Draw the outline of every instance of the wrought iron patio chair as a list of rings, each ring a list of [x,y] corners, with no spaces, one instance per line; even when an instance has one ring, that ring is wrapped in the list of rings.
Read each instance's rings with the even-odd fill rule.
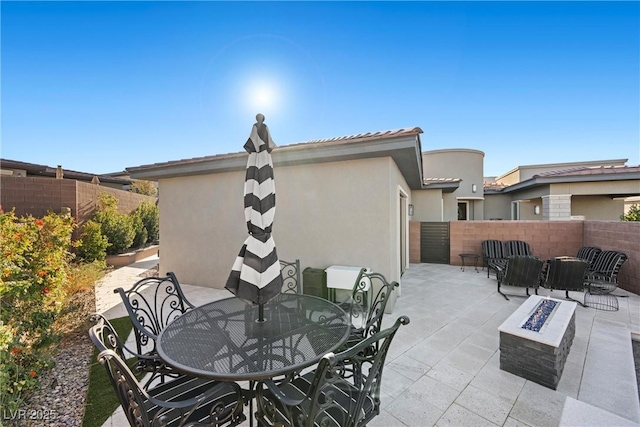
[[[573,291],[581,292],[585,290],[584,279],[589,263],[585,261],[577,259],[557,258],[548,261],[543,287],[552,290],[564,290],[566,293],[566,299],[573,301],[584,307],[583,303],[570,297],[568,292]]]
[[[362,341],[382,330],[382,323],[388,301],[392,292],[399,287],[398,282],[389,282],[382,274],[370,271],[362,268],[356,280],[350,298],[340,305],[349,313],[352,328],[346,343],[337,351],[342,351],[355,346]],[[354,383],[360,381],[359,374],[360,370],[357,366],[353,366],[345,361],[344,365],[345,377],[353,377]],[[376,352],[378,348],[364,348],[364,355],[370,355]],[[352,364],[358,364],[355,359]]]
[[[116,393],[129,423],[132,427],[171,426],[236,426],[246,419],[243,412],[243,399],[240,387],[234,382],[223,382],[181,375],[150,389],[143,388],[129,368],[124,359],[120,339],[110,323],[103,316],[96,316],[97,322],[89,331],[90,337],[99,352],[98,361],[105,366],[108,378]]]
[[[195,307],[186,298],[174,273],[169,271],[165,277],[146,277],[135,283],[130,289],[125,291],[122,287],[113,290],[120,295],[133,326],[133,331],[135,336],[138,361],[137,369],[153,373],[148,382],[154,381],[157,377],[162,381],[168,376],[177,376],[175,370],[166,364],[157,356],[156,343],[158,336],[165,326],[177,317]]]
[[[300,271],[300,261],[301,260],[297,259],[292,262],[280,260],[281,270],[283,281],[283,285],[281,291],[283,293],[289,293],[300,294],[302,293]]]
[[[533,256],[510,256],[508,260],[504,274],[498,275],[498,283],[497,287],[498,293],[508,300],[508,296],[501,292],[501,285],[513,286],[526,288],[526,295],[529,296],[529,288],[533,288],[537,296],[543,265],[543,261]]]
[[[278,384],[270,380],[260,381],[257,388],[257,409],[256,416],[260,426],[288,426],[359,427],[364,426],[380,413],[380,389],[385,359],[394,336],[400,326],[409,324],[409,317],[401,316],[395,321],[394,325],[369,337],[352,348],[338,354],[329,353],[322,358],[316,369]],[[343,377],[343,362],[358,359],[360,365],[365,365],[362,376],[363,380],[360,384],[354,385]],[[378,348],[373,356],[363,356],[366,348]]]

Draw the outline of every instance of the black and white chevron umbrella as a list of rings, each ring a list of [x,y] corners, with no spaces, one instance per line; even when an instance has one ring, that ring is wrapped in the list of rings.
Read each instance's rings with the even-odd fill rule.
[[[244,195],[245,216],[249,233],[233,266],[225,287],[240,298],[259,305],[260,319],[262,319],[262,305],[280,292],[283,280],[274,240],[271,234],[275,211],[276,198],[272,159],[270,153],[274,146],[262,114],[258,114],[249,138],[244,146],[249,155],[247,162]]]

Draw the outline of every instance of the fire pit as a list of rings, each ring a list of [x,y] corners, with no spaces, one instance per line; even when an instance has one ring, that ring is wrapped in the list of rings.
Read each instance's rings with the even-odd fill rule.
[[[564,301],[533,295],[528,298],[498,329],[500,333],[500,365],[501,369],[555,390],[560,379],[575,333],[575,314],[576,302]]]

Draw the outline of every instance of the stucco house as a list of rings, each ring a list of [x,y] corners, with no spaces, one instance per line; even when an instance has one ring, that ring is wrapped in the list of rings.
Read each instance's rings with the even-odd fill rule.
[[[419,127],[347,136],[277,147],[272,151],[277,195],[277,205],[273,233],[280,258],[287,260],[300,259],[302,267],[325,268],[332,265],[348,265],[369,267],[400,283],[402,274],[409,264],[409,227],[413,224],[445,223],[461,220],[510,219],[526,219],[533,215],[536,202],[542,207],[535,220],[570,219],[572,215],[599,216],[605,219],[618,219],[625,208],[619,198],[640,195],[640,168],[624,167],[625,160],[529,166],[521,166],[500,177],[486,181],[483,172],[484,152],[470,149],[422,150]],[[236,153],[165,162],[126,168],[131,178],[158,181],[161,193],[160,208],[161,272],[174,271],[185,283],[222,288],[239,249],[247,234],[243,210],[243,187],[247,153]],[[572,208],[559,207],[557,200],[572,201]],[[596,173],[594,167],[607,172]],[[530,216],[525,206],[531,206]]]

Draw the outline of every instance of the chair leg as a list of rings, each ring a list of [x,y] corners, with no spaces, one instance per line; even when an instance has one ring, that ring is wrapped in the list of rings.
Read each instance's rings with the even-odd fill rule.
[[[577,303],[583,307],[587,307],[584,303],[574,299],[569,296],[569,292],[567,289],[566,294],[566,299]]]
[[[497,290],[499,294],[503,296],[506,300],[510,300],[509,299],[505,294],[501,292],[500,287],[501,284],[500,281],[498,281]]]

